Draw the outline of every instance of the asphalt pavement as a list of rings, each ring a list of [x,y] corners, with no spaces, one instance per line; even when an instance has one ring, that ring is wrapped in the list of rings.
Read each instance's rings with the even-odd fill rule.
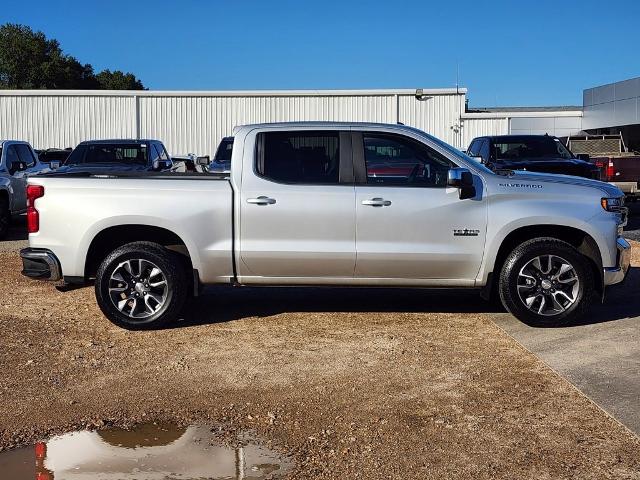
[[[494,321],[521,344],[566,378],[601,407],[640,436],[640,267],[633,267],[624,285],[608,289],[604,304],[595,306],[590,315],[578,325],[564,328],[537,328],[529,327],[508,314],[495,314]],[[627,239],[640,241],[640,202],[630,203],[630,218],[624,234]]]

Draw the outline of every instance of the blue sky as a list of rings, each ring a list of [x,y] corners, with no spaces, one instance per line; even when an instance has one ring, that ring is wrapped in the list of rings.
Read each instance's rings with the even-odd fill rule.
[[[582,104],[582,89],[640,75],[638,27],[640,1],[621,0],[611,4],[603,1],[443,1],[435,3],[425,1],[247,0],[241,2],[228,0],[82,1],[2,0],[0,22],[24,23],[59,40],[66,52],[99,69],[119,69],[135,73],[149,89],[197,90],[238,89],[422,88],[455,86],[457,68],[461,86],[468,87],[471,106]]]

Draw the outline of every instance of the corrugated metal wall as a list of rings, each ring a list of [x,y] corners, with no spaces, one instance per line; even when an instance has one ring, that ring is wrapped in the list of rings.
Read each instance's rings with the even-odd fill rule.
[[[367,121],[388,123],[395,122],[394,112],[396,108],[393,96],[344,96],[336,97],[328,96],[316,97],[312,96],[228,97],[200,97],[164,96],[160,97],[140,97],[140,137],[158,138],[164,141],[171,152],[191,152],[203,154],[212,153],[222,137],[231,134],[234,126],[245,124],[269,122],[326,120],[327,121]]]
[[[0,138],[26,140],[37,148],[60,147],[75,146],[79,141],[92,138],[128,138],[135,137],[135,125],[136,121],[135,100],[132,96],[60,95],[0,95]]]
[[[424,89],[418,100],[415,90],[227,92],[35,91],[0,91],[0,138],[28,140],[35,148],[73,147],[82,140],[106,138],[154,138],[162,140],[173,154],[191,153],[212,155],[221,138],[231,134],[234,126],[253,123],[289,121],[356,121],[390,123],[400,122],[423,130],[463,150],[477,136],[527,132],[538,133],[564,134],[581,126],[582,112],[553,112],[518,114],[520,118],[512,118],[515,114],[507,112],[465,113],[466,89]]]
[[[170,152],[175,154],[191,152],[204,155],[213,153],[221,137],[231,134],[233,127],[237,125],[262,122],[323,120],[332,121],[363,121],[389,123],[401,122],[424,130],[458,147],[463,147],[465,134],[459,128],[460,116],[464,109],[466,89],[441,89],[437,90],[424,90],[424,100],[417,100],[414,90],[279,92],[104,92],[0,91],[0,138],[28,140],[36,148],[73,147],[82,140],[105,138],[154,138],[164,141]]]
[[[467,148],[473,139],[480,136],[491,135],[502,135],[510,133],[509,130],[509,120],[506,118],[463,118],[463,147]]]

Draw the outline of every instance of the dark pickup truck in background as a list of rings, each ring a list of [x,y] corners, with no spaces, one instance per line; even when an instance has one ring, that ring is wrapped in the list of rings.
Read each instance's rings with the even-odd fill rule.
[[[567,144],[570,150],[581,155],[589,156],[591,162],[600,168],[602,172],[602,180],[618,186],[624,192],[628,199],[637,200],[640,196],[640,153],[631,151],[626,146],[621,133],[616,135],[590,135],[572,136],[568,138]]]
[[[229,173],[231,170],[231,158],[232,154],[234,137],[224,137],[221,141],[218,147],[213,160],[209,166],[209,170],[214,173]]]
[[[169,171],[174,165],[162,142],[155,140],[143,140],[117,139],[115,140],[94,140],[81,142],[71,153],[61,167],[57,169],[57,173],[89,172],[94,173],[109,171],[125,172],[156,171]]]
[[[487,167],[494,171],[503,170],[522,170],[570,175],[600,180],[601,176],[600,168],[596,165],[575,155],[556,137],[547,135],[502,135],[475,138],[470,144],[466,154],[472,157],[477,158]]]

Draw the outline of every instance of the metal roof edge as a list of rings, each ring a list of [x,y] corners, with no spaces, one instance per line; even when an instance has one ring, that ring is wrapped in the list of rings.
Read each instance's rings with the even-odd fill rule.
[[[558,111],[517,111],[491,112],[469,113],[469,112],[460,114],[462,119],[504,119],[522,117],[535,117],[539,118],[550,117],[583,117],[583,110],[568,111],[564,110],[560,110]]]
[[[148,97],[266,97],[273,96],[280,97],[303,96],[376,96],[399,95],[416,95],[419,90],[421,95],[462,95],[467,93],[467,88],[452,88],[410,89],[394,89],[330,90],[250,90],[188,91],[156,90],[20,90],[0,90],[0,96],[63,96]]]

